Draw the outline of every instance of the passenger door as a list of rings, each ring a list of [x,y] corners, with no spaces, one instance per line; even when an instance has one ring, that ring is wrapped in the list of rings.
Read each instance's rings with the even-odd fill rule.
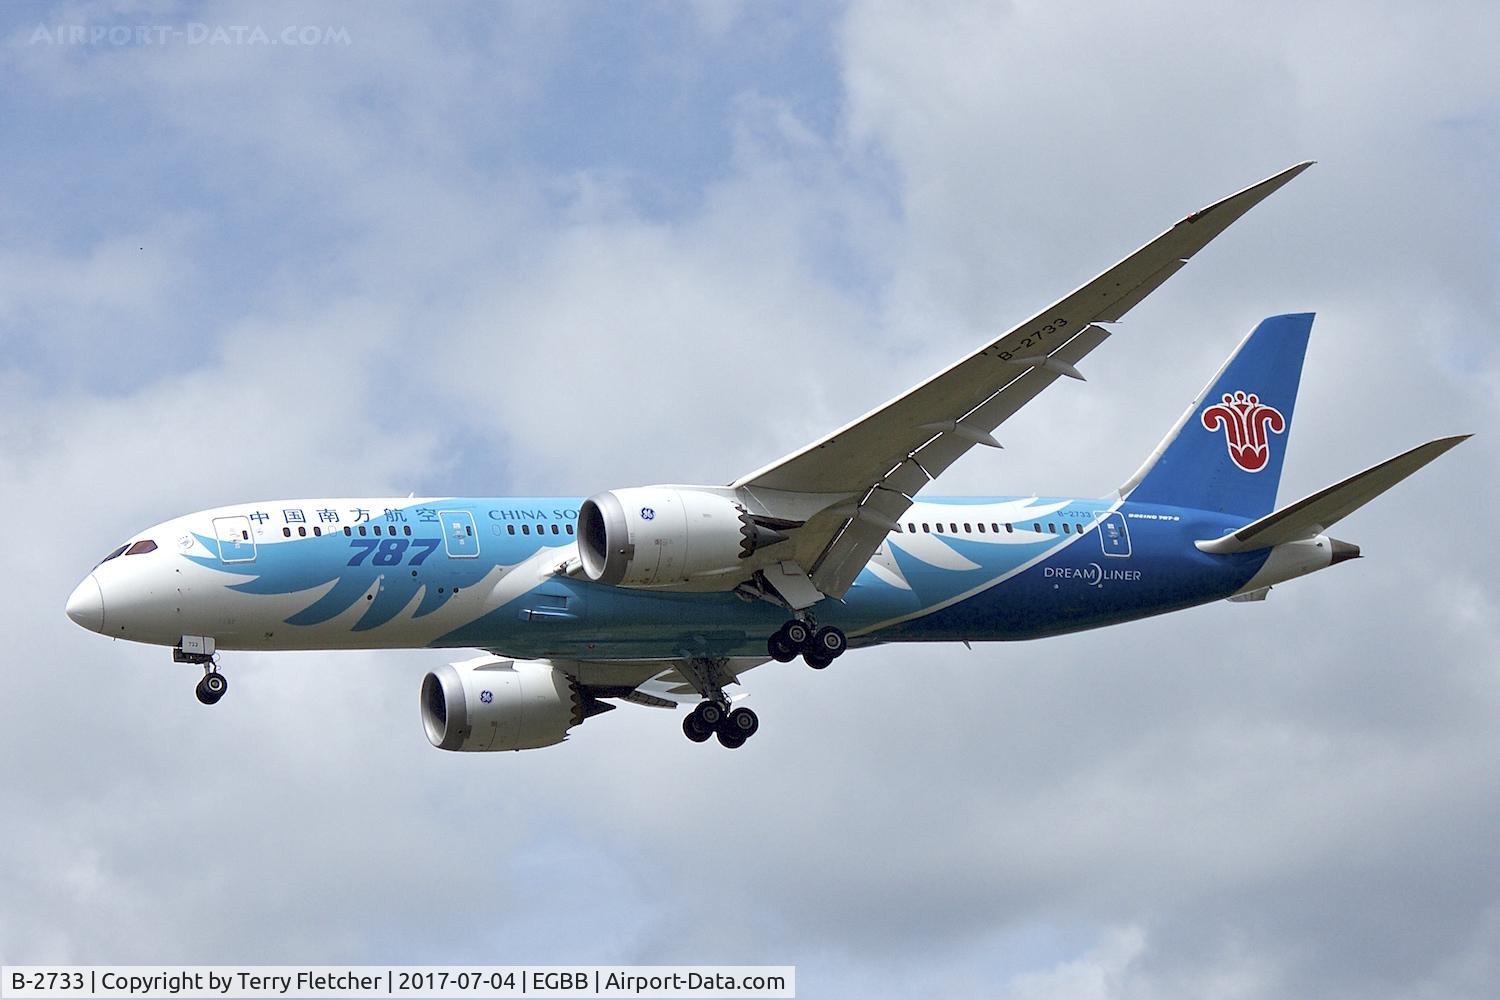
[[[479,554],[479,541],[472,515],[469,511],[439,511],[439,518],[443,529],[446,552],[449,558],[459,559],[476,558]]]
[[[256,546],[250,530],[250,522],[248,516],[230,516],[213,519],[213,523],[221,562],[228,564],[253,562],[256,557]]]

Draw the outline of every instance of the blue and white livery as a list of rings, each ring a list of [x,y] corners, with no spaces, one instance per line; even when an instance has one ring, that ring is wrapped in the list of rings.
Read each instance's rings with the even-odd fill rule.
[[[1133,477],[1106,498],[1015,496],[944,498],[923,495],[929,483],[974,445],[996,447],[995,429],[1058,378],[1082,379],[1078,365],[1110,336],[1108,328],[1241,215],[1310,165],[1304,162],[1194,214],[1076,291],[896,399],[782,459],[724,485],[662,485],[606,490],[585,498],[311,498],[236,504],[171,519],[134,536],[97,565],[68,599],[67,614],[79,625],[108,636],[172,647],[176,660],[203,666],[198,699],[215,704],[227,690],[218,652],[238,649],[477,648],[483,655],[438,667],[423,679],[420,712],[431,743],[448,750],[519,750],[561,743],[573,727],[623,701],[663,708],[695,704],[682,720],[687,737],[737,748],[759,729],[756,714],[728,693],[749,669],[771,660],[825,668],[849,648],[883,643],[1028,639],[1103,626],[1223,599],[1260,601],[1274,585],[1354,557],[1359,549],[1326,534],[1338,521],[1464,439],[1432,441],[1278,510],[1275,501],[1313,315],[1273,315],[1252,330]]]

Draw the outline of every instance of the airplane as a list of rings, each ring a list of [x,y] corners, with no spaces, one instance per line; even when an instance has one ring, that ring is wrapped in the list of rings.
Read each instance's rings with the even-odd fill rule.
[[[217,703],[227,691],[219,651],[477,647],[481,655],[434,668],[420,683],[420,713],[428,741],[444,751],[530,750],[563,742],[574,727],[623,703],[686,711],[681,726],[689,740],[739,748],[760,729],[757,714],[742,703],[745,672],[773,660],[824,669],[850,649],[889,643],[1032,639],[1105,626],[1221,600],[1262,601],[1273,586],[1360,556],[1359,547],[1326,534],[1341,520],[1469,436],[1432,440],[1278,509],[1275,501],[1313,315],[1272,315],[1253,328],[1131,478],[1105,498],[1024,496],[924,497],[926,486],[973,447],[1000,447],[993,431],[1057,379],[1082,380],[1079,364],[1110,337],[1110,327],[1246,212],[1312,164],[1304,161],[1192,214],[1085,285],[891,401],[777,461],[720,486],[671,484],[609,489],[582,497],[311,498],[232,504],[167,520],[131,537],[95,566],[66,601],[71,620],[105,636],[172,647],[174,660],[203,667],[195,694],[204,705]]]

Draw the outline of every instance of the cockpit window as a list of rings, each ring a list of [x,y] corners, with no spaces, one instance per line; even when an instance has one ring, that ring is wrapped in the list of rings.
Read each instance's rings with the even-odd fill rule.
[[[156,543],[152,540],[139,540],[130,546],[124,553],[127,556],[148,553],[157,549]]]
[[[101,560],[99,565],[112,560],[122,555],[125,551],[128,545],[121,545]]]

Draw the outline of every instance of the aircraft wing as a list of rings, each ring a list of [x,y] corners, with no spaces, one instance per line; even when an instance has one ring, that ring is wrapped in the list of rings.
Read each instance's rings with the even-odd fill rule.
[[[991,432],[1059,377],[1083,378],[1074,366],[1110,335],[1100,324],[1117,321],[1243,214],[1312,164],[1302,162],[1189,216],[1088,283],[976,351],[879,408],[794,453],[737,480],[732,486],[757,494],[774,491],[847,497],[807,521],[793,538],[797,563],[808,570],[813,585],[826,596],[841,597],[922,488],[976,444],[999,447]]]
[[[1321,533],[1394,486],[1469,437],[1465,434],[1430,441],[1277,510],[1238,530],[1217,539],[1197,541],[1198,550],[1218,555],[1256,550],[1311,537]]]

